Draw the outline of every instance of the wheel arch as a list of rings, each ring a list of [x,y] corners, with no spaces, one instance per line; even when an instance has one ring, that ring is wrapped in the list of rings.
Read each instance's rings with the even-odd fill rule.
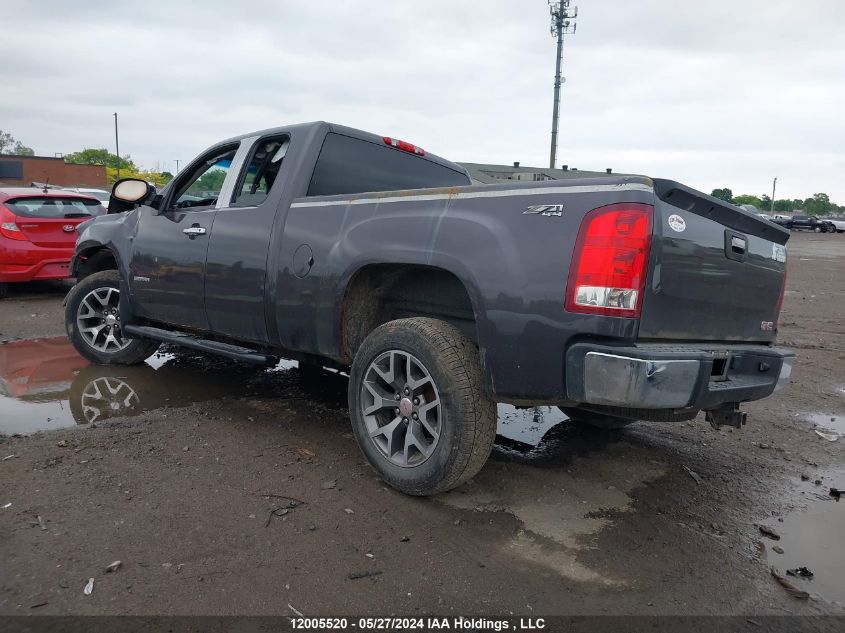
[[[339,351],[344,362],[350,362],[368,334],[381,325],[389,321],[410,316],[426,316],[443,320],[456,326],[478,346],[484,367],[484,337],[478,290],[471,277],[459,275],[445,268],[416,262],[397,262],[388,263],[378,262],[364,263],[349,271],[339,289],[334,316],[336,331],[340,332]]]
[[[94,273],[106,270],[118,270],[123,277],[124,271],[119,253],[108,245],[97,242],[88,242],[78,245],[71,264],[71,275],[76,277],[79,281]]]

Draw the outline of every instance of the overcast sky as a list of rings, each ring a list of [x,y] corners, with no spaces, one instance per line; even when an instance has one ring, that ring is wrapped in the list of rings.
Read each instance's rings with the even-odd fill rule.
[[[306,0],[81,2],[44,0],[4,4],[0,59],[0,127],[45,156],[90,147],[114,147],[112,112],[119,112],[121,151],[145,167],[174,171],[177,157],[184,164],[208,145],[229,136],[276,125],[322,119],[402,138],[451,160],[548,166],[555,50],[546,0]],[[845,199],[845,0],[735,0],[721,3],[673,0],[580,0],[577,33],[566,40],[558,163],[585,169],[639,173],[675,179],[705,191],[725,185],[737,193],[770,194],[772,178],[778,176],[778,197],[804,198],[823,190],[841,205]]]

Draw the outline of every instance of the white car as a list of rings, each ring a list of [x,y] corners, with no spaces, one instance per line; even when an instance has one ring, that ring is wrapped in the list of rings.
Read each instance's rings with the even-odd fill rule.
[[[102,206],[108,209],[108,205],[111,193],[105,190],[94,188],[67,188],[65,189],[97,198],[101,202]]]
[[[827,220],[830,222],[834,224],[838,233],[842,233],[845,232],[845,220]]]

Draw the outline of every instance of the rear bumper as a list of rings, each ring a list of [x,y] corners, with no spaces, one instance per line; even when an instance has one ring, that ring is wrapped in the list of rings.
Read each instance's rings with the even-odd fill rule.
[[[34,280],[63,279],[70,276],[70,264],[69,259],[60,259],[58,260],[50,259],[48,260],[43,260],[33,264],[12,264],[0,263],[0,282],[4,283],[33,281]]]
[[[612,347],[580,342],[569,349],[566,356],[566,385],[568,398],[579,403],[641,409],[710,409],[726,403],[750,401],[763,398],[787,384],[795,356],[790,350],[759,345],[672,345],[642,344],[631,347]]]
[[[51,279],[62,279],[70,276],[70,261],[73,254],[73,248],[59,247],[45,247],[36,245],[30,242],[9,240],[0,235],[0,282],[4,283]]]

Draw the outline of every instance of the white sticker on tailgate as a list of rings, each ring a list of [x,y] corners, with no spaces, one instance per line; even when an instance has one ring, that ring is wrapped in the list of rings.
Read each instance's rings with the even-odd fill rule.
[[[775,261],[785,263],[786,261],[786,250],[785,246],[778,244],[772,243],[772,259]]]
[[[676,214],[673,214],[668,217],[667,221],[671,229],[676,232],[681,232],[685,231],[686,227],[685,220],[681,216]]]

